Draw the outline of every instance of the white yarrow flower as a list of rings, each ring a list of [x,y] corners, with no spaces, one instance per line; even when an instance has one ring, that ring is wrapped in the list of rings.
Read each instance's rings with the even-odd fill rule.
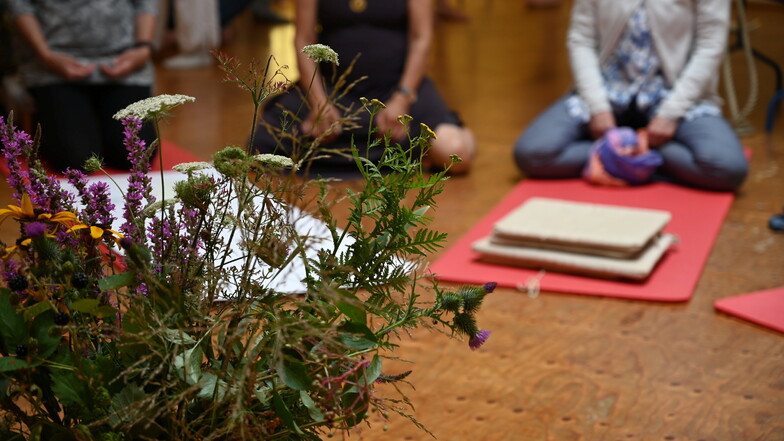
[[[179,94],[171,95],[164,94],[145,99],[131,104],[116,113],[113,118],[117,120],[122,120],[129,117],[137,118],[143,120],[157,117],[162,115],[176,107],[182,104],[195,101],[194,97]]]
[[[201,170],[207,169],[213,167],[212,163],[200,161],[198,162],[191,162],[181,163],[173,166],[173,170],[177,171],[181,173],[188,173]]]
[[[338,54],[333,49],[326,45],[322,44],[312,44],[304,47],[301,51],[303,53],[309,58],[317,62],[330,62],[339,65],[338,58]]]
[[[289,168],[296,169],[296,165],[294,163],[291,158],[284,156],[272,154],[258,154],[251,157],[256,161],[263,163],[285,168]]]

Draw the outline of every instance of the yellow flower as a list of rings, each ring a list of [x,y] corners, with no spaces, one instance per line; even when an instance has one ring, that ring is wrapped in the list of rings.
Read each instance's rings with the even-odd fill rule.
[[[4,220],[8,217],[13,217],[19,219],[34,218],[35,216],[31,200],[26,193],[23,195],[19,206],[9,205],[7,209],[0,209],[0,221]]]
[[[437,135],[436,134],[429,126],[424,123],[421,123],[421,137],[429,139],[437,139]]]
[[[80,223],[71,227],[67,232],[73,232],[84,229],[89,229],[90,236],[94,239],[99,239],[106,236],[112,239],[117,242],[124,237],[121,233],[107,228],[102,228],[98,226],[92,226],[82,223]]]
[[[20,246],[24,247],[28,247],[31,243],[32,239],[28,238],[18,243],[20,244],[16,245],[15,245],[5,248],[3,258],[4,259],[8,258],[11,254],[15,252]]]
[[[7,218],[12,217],[21,220],[35,220],[48,221],[67,226],[78,221],[75,214],[67,211],[62,211],[55,214],[43,213],[36,215],[30,198],[25,192],[20,202],[20,206],[10,205],[5,209],[0,209],[0,224]]]
[[[26,248],[30,246],[32,242],[32,238],[27,238],[17,243],[19,245],[15,245],[5,248],[3,258],[4,259],[11,255],[13,253],[20,247]],[[45,237],[50,238],[56,238],[56,236],[52,234],[46,234]]]

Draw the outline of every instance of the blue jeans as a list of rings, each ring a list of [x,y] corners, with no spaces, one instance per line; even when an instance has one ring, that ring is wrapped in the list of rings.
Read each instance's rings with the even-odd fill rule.
[[[665,159],[657,174],[681,184],[702,189],[721,191],[733,191],[739,187],[748,173],[748,163],[741,144],[735,132],[723,118],[716,116],[703,116],[687,121],[682,119],[671,141],[656,148]],[[531,123],[517,140],[514,149],[514,158],[518,166],[529,178],[572,178],[580,176],[588,158],[588,152],[593,142],[587,124],[572,116],[568,112],[564,97],[548,108]],[[615,114],[618,124],[639,128],[648,123],[628,114]]]

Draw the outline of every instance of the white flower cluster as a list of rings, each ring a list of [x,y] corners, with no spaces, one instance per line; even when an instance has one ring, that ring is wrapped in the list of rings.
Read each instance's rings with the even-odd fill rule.
[[[182,173],[189,173],[202,170],[211,168],[213,167],[212,163],[200,161],[198,162],[187,162],[178,164],[173,166],[173,170]]]
[[[122,120],[129,117],[137,118],[142,120],[156,117],[161,115],[182,104],[195,101],[194,97],[179,94],[171,95],[163,94],[139,101],[131,104],[116,113],[113,118],[117,120]]]
[[[296,170],[296,166],[291,158],[284,156],[272,154],[258,154],[251,157],[256,161],[263,163],[285,168],[291,168]]]
[[[304,47],[301,51],[303,53],[309,58],[317,62],[330,62],[339,65],[338,58],[338,54],[333,49],[326,45],[322,44],[312,44]]]

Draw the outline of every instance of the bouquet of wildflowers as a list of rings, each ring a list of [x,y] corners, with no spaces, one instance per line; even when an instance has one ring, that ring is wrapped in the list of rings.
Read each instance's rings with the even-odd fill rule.
[[[381,141],[386,154],[379,165],[364,160],[354,148],[351,153],[365,179],[361,190],[344,195],[351,207],[348,221],[332,217],[331,187],[327,181],[301,181],[291,171],[305,163],[273,155],[252,155],[242,148],[229,146],[216,154],[211,162],[182,164],[172,192],[155,197],[149,168],[159,142],[147,145],[137,136],[144,120],[155,123],[191,97],[162,95],[133,105],[117,114],[125,126],[126,145],[133,165],[120,206],[111,203],[111,183],[93,181],[77,170],[67,171],[65,182],[47,175],[37,158],[37,141],[14,127],[13,121],[0,118],[0,138],[15,202],[0,210],[0,219],[18,223],[19,235],[14,244],[5,244],[0,269],[0,439],[62,441],[165,440],[316,440],[335,431],[346,431],[366,420],[370,411],[409,413],[405,398],[378,395],[376,384],[405,381],[407,372],[385,372],[384,364],[408,329],[436,324],[453,334],[466,336],[475,350],[490,334],[478,328],[474,317],[485,295],[494,289],[494,284],[446,291],[422,274],[415,263],[440,246],[446,236],[428,228],[427,212],[445,182],[444,172],[425,176],[420,161],[410,160],[407,149]],[[314,248],[313,238],[296,227],[306,208],[316,213],[327,230],[327,243]],[[294,264],[303,268],[303,294],[289,295],[278,291],[274,281]],[[251,89],[256,104],[278,85],[264,73]],[[423,129],[423,137],[411,141],[426,149],[432,132]],[[222,63],[242,85],[236,64]],[[382,103],[364,102],[364,110],[375,113]],[[311,185],[318,196],[307,199]]]

